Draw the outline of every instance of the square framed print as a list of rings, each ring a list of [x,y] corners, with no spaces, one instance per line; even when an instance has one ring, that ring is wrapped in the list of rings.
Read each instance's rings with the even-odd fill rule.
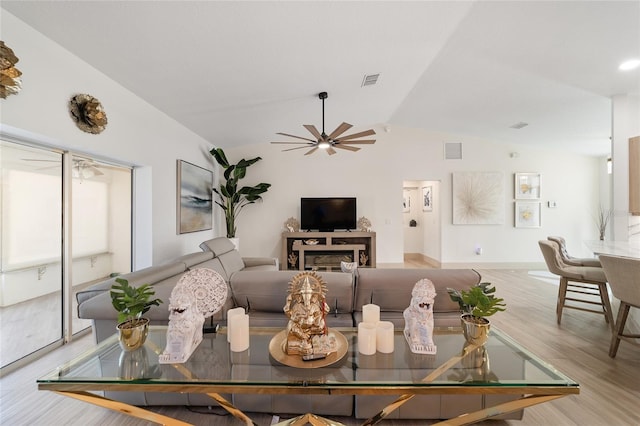
[[[212,207],[213,203],[212,198],[213,172],[182,160],[177,160],[177,232],[181,234],[212,229],[213,216],[212,215]]]
[[[515,204],[515,228],[537,228],[541,227],[541,203],[533,201],[517,201]]]
[[[423,211],[432,211],[433,209],[433,190],[432,186],[424,186],[426,187],[422,187],[422,207]]]
[[[454,172],[452,176],[453,204],[453,225],[485,225],[504,224],[506,215],[505,207],[505,178],[503,172]]]
[[[539,173],[515,173],[515,181],[514,185],[515,199],[539,199],[540,195],[541,177]]]

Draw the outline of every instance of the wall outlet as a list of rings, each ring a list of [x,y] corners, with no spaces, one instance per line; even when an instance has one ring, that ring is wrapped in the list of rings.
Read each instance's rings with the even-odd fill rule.
[[[556,208],[557,206],[557,202],[555,201],[548,201],[548,207],[551,208]]]
[[[484,252],[483,251],[482,247],[478,246],[476,246],[475,251],[476,255],[480,255]]]

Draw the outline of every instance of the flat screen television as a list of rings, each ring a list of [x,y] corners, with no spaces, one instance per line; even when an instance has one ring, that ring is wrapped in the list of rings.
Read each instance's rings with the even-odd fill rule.
[[[329,197],[327,198],[301,198],[301,230],[317,230],[323,232],[331,232],[337,230],[350,230],[356,228],[356,198],[352,197]]]

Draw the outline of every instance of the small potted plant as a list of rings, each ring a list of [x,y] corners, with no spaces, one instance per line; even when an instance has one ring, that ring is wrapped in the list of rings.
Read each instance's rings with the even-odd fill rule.
[[[133,351],[141,347],[146,339],[148,332],[149,319],[141,317],[153,306],[159,306],[162,300],[158,299],[150,299],[155,293],[150,284],[145,284],[139,287],[133,287],[129,285],[128,280],[121,278],[116,278],[116,283],[112,285],[110,293],[112,304],[118,313],[118,323],[117,328],[119,335],[119,341],[122,348],[126,351]]]
[[[491,287],[491,283],[482,283],[467,290],[458,290],[451,288],[447,288],[451,300],[458,303],[462,312],[461,319],[462,326],[465,337],[469,343],[480,345],[484,344],[487,340],[490,326],[490,321],[486,318],[507,308],[504,299],[495,297],[495,287]]]

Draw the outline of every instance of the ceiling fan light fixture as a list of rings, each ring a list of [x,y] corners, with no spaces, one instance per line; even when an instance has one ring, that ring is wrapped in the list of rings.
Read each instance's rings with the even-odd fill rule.
[[[328,149],[331,145],[328,141],[324,140],[318,143],[318,148],[323,149]]]
[[[640,67],[640,59],[632,59],[624,62],[619,65],[619,70],[624,71],[629,71],[637,68]]]

